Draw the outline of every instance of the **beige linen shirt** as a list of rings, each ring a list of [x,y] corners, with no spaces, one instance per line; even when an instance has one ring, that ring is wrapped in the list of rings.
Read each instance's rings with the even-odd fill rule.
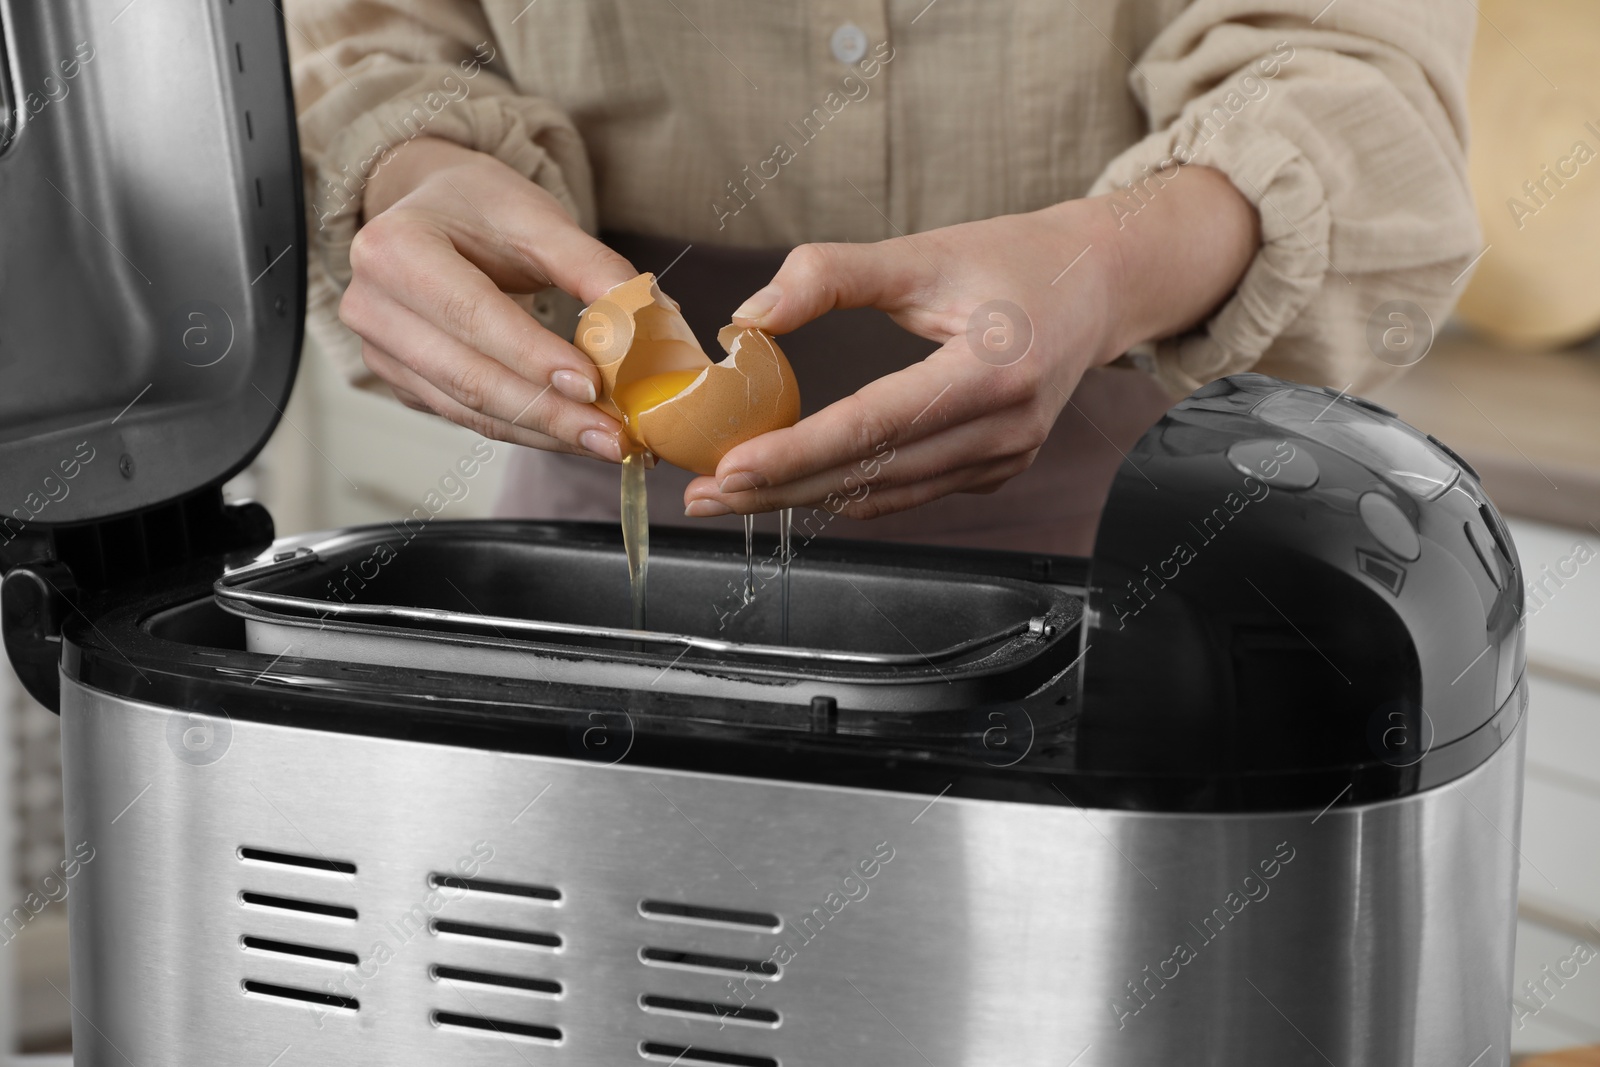
[[[1465,78],[1474,24],[1473,5],[1454,0],[1158,0],[300,0],[286,0],[314,246],[309,329],[352,374],[360,374],[359,343],[335,318],[366,181],[394,147],[419,134],[443,137],[496,156],[555,194],[582,224],[712,245],[771,248],[813,241],[868,242],[1122,189],[1109,209],[1128,225],[1182,162],[1223,171],[1260,212],[1263,244],[1235,293],[1206,324],[1132,354],[1175,395],[1246,368],[1362,392],[1395,372],[1369,345],[1369,318],[1388,301],[1413,300],[1441,324],[1481,243],[1466,177]],[[547,294],[532,309],[556,327],[572,308]]]

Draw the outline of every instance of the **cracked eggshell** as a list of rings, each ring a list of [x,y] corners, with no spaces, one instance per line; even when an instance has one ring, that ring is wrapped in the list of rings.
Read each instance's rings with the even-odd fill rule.
[[[701,370],[711,364],[678,309],[678,305],[659,291],[652,274],[645,273],[612,288],[580,314],[573,344],[590,357],[600,372],[603,384],[596,402],[604,411],[620,420],[621,414],[611,399],[618,387],[651,375],[675,371]]]
[[[714,364],[699,346],[676,304],[660,292],[652,274],[643,274],[609,290],[581,314],[573,343],[595,363],[603,380],[597,405],[621,421],[622,415],[611,398],[618,388],[641,379],[669,372],[700,371],[700,375],[676,395],[639,412],[628,432],[660,459],[702,475],[713,474],[726,451],[763,433],[793,425],[800,418],[800,392],[791,366],[774,339],[759,329],[725,326],[717,336],[727,356]]]
[[[660,458],[701,475],[714,474],[723,456],[735,446],[762,434],[793,425],[800,417],[799,387],[790,364],[772,337],[759,329],[743,329],[730,325],[719,332],[718,338],[728,354],[721,362],[709,366],[702,376],[672,398],[642,411],[636,419],[640,441]]]

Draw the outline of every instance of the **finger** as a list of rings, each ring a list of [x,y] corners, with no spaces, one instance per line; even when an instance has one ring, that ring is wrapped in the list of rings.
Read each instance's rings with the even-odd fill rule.
[[[852,495],[864,483],[874,492],[936,479],[954,471],[988,465],[996,461],[1036,453],[1047,433],[1026,408],[994,413],[991,417],[973,420],[902,447],[882,449],[865,458],[774,487],[746,487],[738,475],[731,476],[725,489],[712,476],[693,480],[684,493],[686,508],[698,500],[713,501],[736,513],[752,514],[819,503],[831,495]]]
[[[554,377],[547,383],[517,374],[432,325],[415,312],[381,296],[347,294],[340,314],[369,342],[422,377],[463,406],[496,419],[521,425],[580,447],[584,433],[592,431],[613,437],[622,430],[619,424],[592,404],[577,402],[551,389],[560,382]]]
[[[1008,410],[1033,397],[1033,385],[1021,372],[996,374],[994,369],[972,358],[961,339],[911,366],[871,382],[862,389],[790,427],[756,437],[729,450],[718,465],[716,480],[730,489],[782,485],[862,460],[884,447],[898,447],[989,413]]]
[[[436,414],[416,394],[390,384],[389,388],[397,400],[405,406],[414,410],[430,414]]]
[[[906,485],[890,487],[878,487],[862,482],[852,490],[842,491],[828,499],[793,505],[799,510],[810,509],[857,519],[871,519],[917,507],[957,492],[987,491],[990,485],[996,487],[1025,470],[1030,461],[1028,456],[1016,456],[949,472]],[[722,514],[691,507],[685,513],[690,517],[710,517]],[[803,524],[805,518],[801,517],[796,521]]]
[[[466,259],[443,232],[433,227],[404,222],[385,224],[376,221],[361,229],[350,251],[354,277],[341,302],[340,317],[363,337],[381,328],[395,305],[400,305],[472,349],[494,359],[518,375],[542,386],[556,379],[564,391],[582,403],[598,394],[600,377],[592,361],[572,345],[544,329],[478,267]],[[401,356],[403,349],[381,343],[380,347]]]
[[[637,276],[640,272],[625,258],[574,224],[570,224],[521,235],[515,242],[519,249],[542,265],[556,286],[587,304],[592,303],[610,289]]]
[[[990,493],[1028,468],[1031,461],[1026,455],[996,461],[992,463],[909,486],[890,489],[869,496],[858,502],[853,502],[844,512],[849,518],[872,519],[922,506],[949,495],[972,492]]]
[[[445,419],[442,409],[443,405],[435,406],[441,395],[437,390],[426,388],[426,383],[397,360],[371,343],[363,341],[361,354],[364,365],[381,381],[385,383],[393,394],[402,404],[419,412]],[[431,403],[424,396],[434,397],[435,403]],[[410,388],[400,383],[409,383]]]
[[[1013,457],[971,469],[954,472],[936,479],[868,494],[858,501],[849,502],[842,513],[850,518],[868,520],[916,508],[953,494],[968,492],[990,492],[1025,470],[1029,464],[1026,457]]]
[[[470,197],[453,182],[449,183],[467,205],[474,221],[480,222],[496,239],[461,251],[502,284],[498,272],[504,271],[517,280],[530,277],[541,288],[552,284],[590,304],[605,291],[639,274],[628,260],[580,228],[551,194],[537,186],[518,186],[518,201],[503,206],[499,200],[480,204],[481,197]],[[522,283],[505,287],[512,291],[531,291]]]
[[[787,333],[833,309],[872,306],[891,312],[907,307],[940,281],[937,272],[906,238],[867,244],[806,244],[792,250],[771,282],[740,306],[732,315],[735,325],[755,326],[776,334]]]
[[[510,421],[493,417],[462,404],[435,386],[394,356],[370,343],[364,343],[362,354],[365,364],[399,394],[408,394],[418,401],[419,409],[437,414],[482,436],[539,449],[587,456],[620,463],[622,454],[617,437],[608,434],[584,435],[582,444],[574,444]]]

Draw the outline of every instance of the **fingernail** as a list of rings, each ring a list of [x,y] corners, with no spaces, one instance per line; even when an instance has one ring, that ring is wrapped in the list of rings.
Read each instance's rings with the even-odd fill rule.
[[[581,432],[579,442],[582,447],[594,454],[615,463],[620,463],[623,457],[620,443],[615,435],[598,430],[592,429]]]
[[[764,487],[768,485],[767,479],[758,472],[737,471],[720,480],[718,488],[721,493],[734,493],[747,491]]]
[[[551,375],[551,386],[565,396],[581,403],[594,403],[597,396],[593,383],[586,377],[576,372],[568,370],[558,370]]]
[[[751,296],[733,312],[732,318],[736,320],[742,319],[753,322],[758,322],[778,305],[782,295],[780,290],[775,285],[768,285]]]
[[[644,453],[645,457],[644,463],[647,470],[654,469],[658,463],[658,459],[653,452],[647,451]]]
[[[686,517],[706,518],[722,516],[732,514],[732,509],[719,501],[708,499],[700,499],[690,502],[685,510]]]

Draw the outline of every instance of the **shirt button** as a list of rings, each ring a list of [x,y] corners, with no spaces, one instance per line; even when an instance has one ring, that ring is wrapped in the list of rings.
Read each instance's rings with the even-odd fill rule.
[[[830,45],[834,59],[843,64],[852,64],[860,60],[866,54],[868,41],[865,32],[857,25],[848,22],[838,27],[832,34]]]

